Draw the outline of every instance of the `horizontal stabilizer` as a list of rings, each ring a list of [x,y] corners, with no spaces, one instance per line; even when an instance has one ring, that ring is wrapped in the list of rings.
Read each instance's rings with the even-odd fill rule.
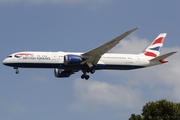
[[[172,55],[178,51],[174,52],[171,52],[163,55],[150,60],[151,61],[160,61]]]

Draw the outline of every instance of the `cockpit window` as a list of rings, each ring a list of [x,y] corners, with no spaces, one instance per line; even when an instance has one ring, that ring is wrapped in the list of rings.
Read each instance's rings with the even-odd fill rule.
[[[6,58],[11,58],[13,56],[9,56]]]

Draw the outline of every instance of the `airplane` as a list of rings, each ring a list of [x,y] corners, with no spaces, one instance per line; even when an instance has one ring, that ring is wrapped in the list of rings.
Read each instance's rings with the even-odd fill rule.
[[[163,33],[159,34],[155,40],[141,53],[139,54],[127,54],[107,53],[107,52],[114,47],[123,39],[138,28],[139,27],[136,28],[128,31],[119,36],[100,46],[96,48],[84,53],[72,52],[65,52],[61,51],[57,52],[35,52],[37,51],[20,52],[14,53],[5,58],[3,62],[4,65],[14,67],[15,70],[16,68],[16,74],[20,73],[19,72],[18,68],[54,68],[54,73],[55,77],[60,78],[71,77],[69,76],[81,70],[83,73],[81,77],[83,79],[88,80],[90,76],[86,74],[90,72],[92,74],[97,70],[127,70],[143,68],[161,64],[168,62],[168,61],[164,59],[172,55],[178,51],[172,52],[159,56],[162,47],[167,33]]]

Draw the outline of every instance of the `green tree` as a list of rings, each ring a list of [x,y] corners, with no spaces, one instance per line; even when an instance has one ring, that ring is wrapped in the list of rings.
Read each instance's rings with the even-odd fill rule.
[[[149,102],[145,104],[147,105],[143,106],[142,112],[143,111],[142,115],[144,120],[180,120],[180,105],[179,103],[175,103],[165,100],[167,99],[162,99],[162,100],[154,102]]]
[[[151,101],[145,104],[147,105],[143,106],[142,113],[141,112],[142,117],[139,115],[131,114],[131,118],[130,116],[129,120],[180,120],[180,103],[175,103],[165,100],[167,99],[163,99],[155,102]]]
[[[141,116],[139,115],[131,114],[131,118],[128,119],[130,120],[143,120]]]

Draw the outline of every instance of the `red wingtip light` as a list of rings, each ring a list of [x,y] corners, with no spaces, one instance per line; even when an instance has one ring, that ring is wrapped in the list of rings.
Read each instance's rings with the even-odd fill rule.
[[[158,61],[162,62],[160,63],[165,63],[165,60],[163,59]]]

